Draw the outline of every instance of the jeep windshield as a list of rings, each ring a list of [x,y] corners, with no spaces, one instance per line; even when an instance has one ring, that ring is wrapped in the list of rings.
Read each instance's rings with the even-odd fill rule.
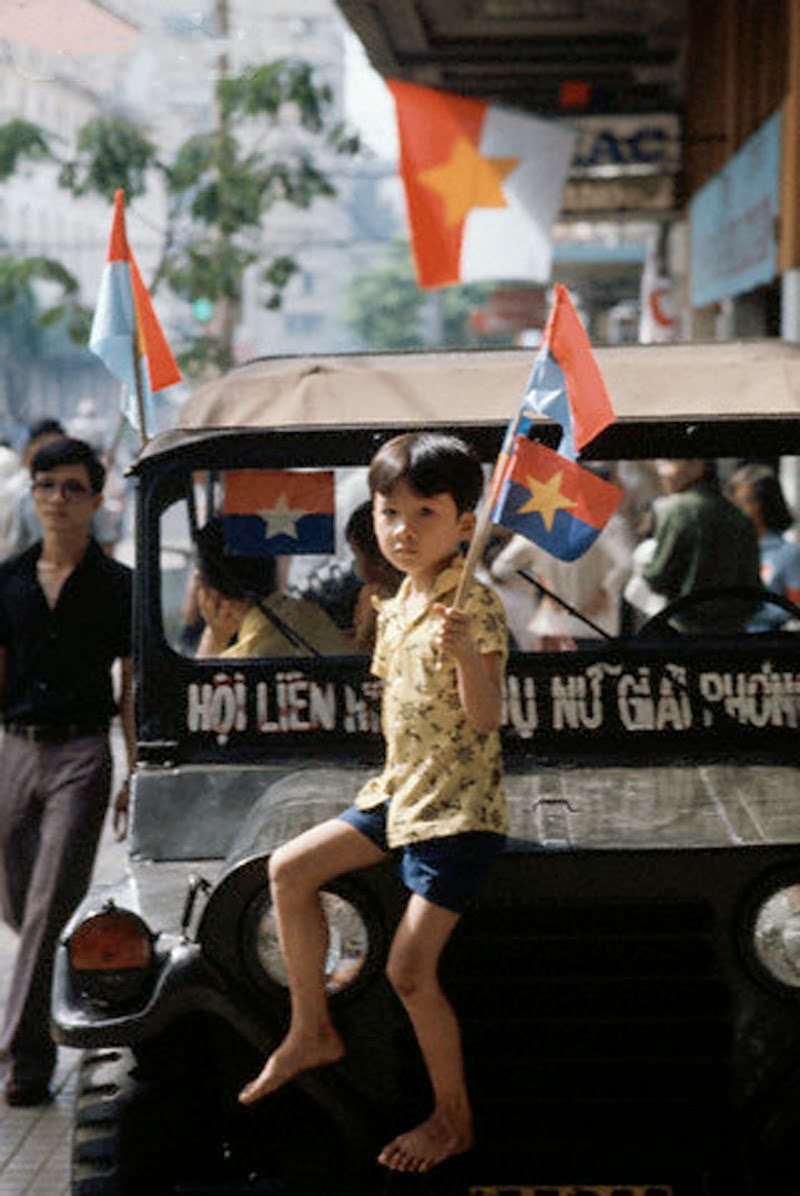
[[[791,345],[731,347],[711,361],[728,380],[754,376],[741,355],[760,354],[771,398],[729,386],[728,403],[710,398],[703,416],[699,396],[683,385],[678,411],[655,412],[642,398],[665,367],[631,369],[650,350],[620,350],[616,370],[638,380],[634,389],[610,385],[608,362],[600,360],[620,419],[593,446],[585,465],[622,485],[625,500],[586,558],[564,565],[497,528],[479,570],[505,601],[511,634],[503,733],[515,839],[536,846],[637,847],[702,846],[797,841],[800,787],[794,766],[800,705],[800,615],[790,600],[726,585],[690,595],[688,605],[637,593],[637,553],[645,552],[660,492],[658,459],[713,461],[723,487],[742,461],[770,461],[792,495],[800,445]],[[296,408],[320,417],[325,401],[331,407],[323,425],[180,429],[152,441],[135,467],[140,487],[139,549],[141,598],[137,642],[141,775],[136,833],[164,815],[146,801],[155,770],[173,761],[197,770],[175,808],[183,854],[217,854],[219,847],[187,842],[187,811],[207,790],[230,844],[233,824],[247,816],[269,776],[299,768],[332,767],[341,773],[342,800],[382,758],[378,682],[369,673],[369,644],[355,635],[354,615],[363,581],[345,531],[352,515],[367,499],[365,468],[379,442],[399,431],[436,422],[470,439],[490,471],[518,391],[498,394],[483,374],[484,404],[505,418],[442,420],[456,408],[475,414],[475,383],[459,355],[435,355],[454,389],[435,422],[428,408],[429,377],[419,392],[402,365],[345,358],[376,398],[358,425],[345,422],[362,399],[351,372],[340,391],[337,367],[285,362],[275,391],[275,362],[254,363],[199,391],[184,414],[194,420],[237,416],[252,382],[270,424]],[[243,557],[266,571],[249,601],[249,625],[209,652],[201,648],[202,620],[193,595],[201,569],[196,534],[210,523],[218,523],[222,570]],[[529,353],[477,357],[518,372],[530,364]],[[558,429],[544,421],[531,434],[544,443],[557,444]],[[412,354],[407,371],[433,368]],[[287,370],[294,370],[291,402],[284,393]],[[393,379],[394,399],[383,394]]]

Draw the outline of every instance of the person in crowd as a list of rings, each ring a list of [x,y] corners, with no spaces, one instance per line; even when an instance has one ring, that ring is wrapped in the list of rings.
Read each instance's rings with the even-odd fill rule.
[[[352,631],[355,607],[362,584],[347,556],[345,530],[349,514],[368,497],[364,467],[338,467],[334,470],[335,478],[334,514],[336,530],[334,551],[330,554],[289,556],[285,558],[286,574],[281,586],[288,595],[307,599],[322,607],[339,628]]]
[[[92,534],[107,554],[112,555],[121,537],[125,497],[123,481],[114,470],[109,471],[108,464],[104,461],[107,470],[102,502],[94,514],[91,528]],[[56,419],[45,418],[30,426],[22,461],[26,478],[32,460],[39,448],[53,440],[73,434]],[[21,552],[37,540],[40,532],[34,501],[28,486],[23,489],[19,502],[18,531],[14,552]],[[100,446],[92,443],[92,447],[99,459],[104,460]],[[79,436],[72,438],[83,439]]]
[[[505,840],[506,818],[499,733],[507,631],[502,604],[492,590],[473,580],[460,607],[453,605],[464,565],[459,546],[472,535],[483,478],[479,460],[461,439],[439,434],[411,433],[393,438],[379,449],[368,470],[376,533],[381,553],[405,577],[396,595],[382,602],[378,619],[373,671],[385,681],[383,719],[387,739],[385,769],[365,784],[352,807],[276,849],[269,862],[270,885],[291,994],[291,1021],[286,1036],[239,1098],[246,1105],[276,1090],[300,1072],[338,1060],[345,1048],[329,1016],[323,981],[326,935],[318,890],[340,873],[375,863],[394,852],[410,898],[389,951],[387,974],[411,1020],[430,1079],[435,1108],[428,1120],[393,1139],[379,1154],[379,1162],[397,1172],[423,1172],[471,1146],[473,1129],[456,1017],[437,980],[440,953]]]
[[[772,468],[764,464],[750,463],[740,467],[731,475],[726,489],[729,497],[738,508],[753,521],[758,537],[761,581],[765,589],[800,605],[800,545],[785,538],[785,534],[793,525],[794,519],[786,501],[779,479]],[[792,617],[788,611],[774,603],[765,603],[753,616],[748,625],[749,630],[766,631],[784,624]]]
[[[28,435],[22,454],[22,465],[28,475],[32,461],[39,449],[49,442],[63,437],[67,434],[60,421],[52,418],[44,418],[29,426]],[[17,542],[14,551],[18,553],[23,551],[39,539],[41,532],[34,499],[29,487],[22,492],[20,499]]]
[[[1,444],[0,449],[0,561],[7,559],[18,551],[21,523],[21,508],[23,497],[29,489],[29,474],[16,452],[8,444]]]
[[[197,533],[195,542],[197,558],[195,585],[197,605],[205,624],[195,653],[197,658],[212,657],[234,658],[307,655],[352,655],[352,640],[316,603],[284,594],[276,590],[277,566],[275,557],[235,555],[226,551],[222,517],[214,516]]]
[[[381,601],[394,595],[402,580],[402,575],[382,554],[375,534],[371,501],[360,504],[351,514],[345,527],[345,537],[353,556],[355,573],[362,583],[356,602],[353,617],[353,633],[355,645],[359,651],[368,652],[374,647],[377,609],[375,600]]]
[[[113,465],[108,465],[106,485],[104,491],[104,501],[96,513],[92,525],[92,534],[107,554],[113,557],[123,535],[126,496],[124,482]]]
[[[299,584],[293,577],[297,571],[290,566],[287,592],[290,596],[311,601],[323,609],[338,627],[347,630],[353,627],[355,609],[362,586],[354,568],[347,563],[333,557],[322,562],[318,567],[306,573]],[[303,558],[289,558],[292,564]]]
[[[123,724],[129,769],[133,767],[135,753],[131,688],[131,570],[107,557],[90,534],[92,516],[102,501],[105,469],[89,445],[79,440],[58,437],[38,449],[31,462],[32,493],[42,538],[21,554],[0,565],[0,704],[4,725],[0,747],[0,907],[4,921],[18,933],[19,941],[0,1039],[0,1058],[6,1103],[20,1107],[46,1103],[57,1053],[49,1032],[49,1001],[54,950],[60,931],[87,890],[109,796],[112,775],[108,725],[119,708]],[[124,834],[127,818],[127,782],[114,799],[114,822],[119,835]],[[112,665],[120,661],[121,695],[118,707],[113,694]]]
[[[698,459],[659,459],[657,469],[666,500],[658,500],[658,516],[651,559],[641,567],[641,576],[653,591],[671,602],[696,592],[738,587],[758,588],[760,584],[758,541],[753,523],[721,493],[715,462]],[[759,600],[718,595],[707,601],[699,601],[683,614],[675,617],[675,624],[680,630],[697,633],[729,633],[742,629]]]
[[[124,480],[116,466],[115,458],[125,417],[121,413],[110,451],[106,451],[105,439],[106,429],[105,421],[97,410],[97,405],[92,398],[83,398],[78,401],[74,415],[66,422],[66,434],[83,440],[90,444],[105,466],[106,472],[103,501],[93,520],[92,533],[107,553],[113,555],[123,535],[126,493]]]

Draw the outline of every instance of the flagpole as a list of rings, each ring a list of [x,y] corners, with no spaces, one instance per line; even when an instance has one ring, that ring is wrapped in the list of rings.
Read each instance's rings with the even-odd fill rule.
[[[134,389],[142,447],[148,442],[145,386],[150,393],[155,393],[181,380],[181,375],[156,316],[150,296],[140,274],[125,233],[124,189],[118,188],[114,197],[114,211],[107,255],[89,339],[89,347],[124,386],[132,403]],[[141,358],[147,356],[147,379],[141,372]],[[131,423],[135,422],[137,416],[132,414]]]
[[[491,512],[495,504],[503,478],[503,470],[495,469],[490,484],[490,489],[485,502],[479,513],[467,553],[463,570],[453,602],[454,607],[459,607],[473,579],[476,568],[482,556],[491,531]]]
[[[486,500],[479,513],[466,557],[463,572],[454,599],[454,606],[458,607],[471,583],[478,563],[481,558],[490,534],[491,526],[491,513],[497,501],[505,476],[508,457],[513,447],[515,437],[521,428],[521,421],[532,414],[523,400],[509,425],[489,482],[489,489]]]
[[[126,421],[124,411],[124,401],[125,389],[124,384],[121,384],[121,388],[120,407],[115,430],[106,454],[106,466],[109,470],[114,464],[115,460],[121,441]]]
[[[141,370],[141,363],[139,357],[138,327],[134,327],[132,334],[132,341],[133,363],[136,388],[137,411],[138,411],[141,445],[143,449],[148,442]]]

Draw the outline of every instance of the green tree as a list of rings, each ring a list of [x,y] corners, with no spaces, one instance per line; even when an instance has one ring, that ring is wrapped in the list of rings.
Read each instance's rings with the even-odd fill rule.
[[[74,196],[98,194],[112,202],[116,189],[124,189],[128,205],[146,192],[151,171],[160,172],[168,200],[160,259],[149,286],[152,294],[164,285],[190,304],[201,299],[210,304],[214,316],[204,330],[191,333],[177,348],[180,362],[189,375],[199,375],[209,368],[224,369],[233,364],[232,339],[241,300],[242,276],[247,267],[260,262],[260,279],[268,289],[266,307],[280,307],[284,288],[298,267],[292,256],[282,255],[265,260],[262,233],[264,217],[279,201],[307,209],[316,198],[335,195],[332,184],[312,156],[324,147],[339,155],[358,152],[359,140],[331,116],[333,97],[329,86],[315,83],[310,65],[284,58],[218,81],[216,89],[217,121],[210,132],[190,137],[167,161],[139,128],[121,116],[100,116],[80,130],[74,158],[62,161],[43,130],[19,119],[0,126],[0,183],[28,160],[60,162],[59,185]],[[59,284],[63,297],[39,314],[43,321],[65,320],[76,340],[86,340],[91,312],[80,304],[76,281],[60,263],[48,258],[1,258],[0,305],[12,303],[38,278]],[[280,154],[270,149],[270,134],[290,120],[297,131],[290,151],[282,137]]]
[[[391,350],[414,349],[422,344],[422,316],[426,295],[416,285],[412,260],[407,245],[400,241],[393,241],[388,244],[385,259],[381,264],[358,274],[352,279],[346,294],[343,314],[345,321],[367,348]]]
[[[383,263],[355,276],[348,289],[345,300],[344,319],[367,348],[382,350],[401,350],[418,348],[431,341],[430,325],[434,323],[436,345],[443,347],[458,347],[490,343],[510,343],[510,337],[501,338],[480,336],[471,329],[469,317],[472,311],[483,305],[494,288],[493,284],[467,284],[430,291],[418,288],[408,242],[396,240],[389,243]]]
[[[4,413],[20,424],[28,421],[29,368],[32,361],[45,359],[58,371],[77,368],[84,355],[75,340],[82,330],[84,340],[88,328],[75,301],[71,277],[64,278],[43,259],[33,258],[17,261],[0,257],[0,391],[5,394]],[[46,318],[42,318],[36,296],[42,282],[61,286],[65,293],[63,300],[48,309]]]

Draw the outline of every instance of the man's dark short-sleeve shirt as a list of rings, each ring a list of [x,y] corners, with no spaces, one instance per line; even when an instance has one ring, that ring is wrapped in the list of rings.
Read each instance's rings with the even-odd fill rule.
[[[36,566],[42,548],[39,542],[17,557],[0,564],[0,644],[6,651],[6,678],[3,705],[3,719],[57,727],[66,723],[106,727],[116,710],[110,671],[114,659],[131,656],[132,571],[107,556],[93,539],[85,555],[64,584],[54,609],[50,609],[37,579]]]

